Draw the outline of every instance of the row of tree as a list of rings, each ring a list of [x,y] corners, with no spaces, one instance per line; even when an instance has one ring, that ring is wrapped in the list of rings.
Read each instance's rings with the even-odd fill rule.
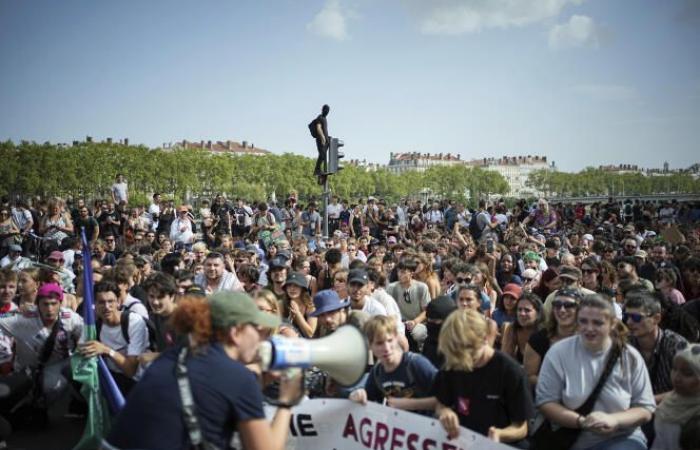
[[[24,142],[18,144],[8,141],[0,144],[0,194],[11,196],[52,196],[94,199],[107,197],[118,172],[124,174],[128,181],[132,203],[147,204],[153,192],[159,192],[178,201],[223,193],[228,196],[257,200],[268,198],[273,191],[279,197],[295,190],[301,198],[320,197],[322,190],[312,175],[314,159],[289,153],[265,156],[212,154],[205,150],[195,149],[164,150],[116,144],[84,142],[70,147]],[[330,177],[331,191],[343,198],[352,199],[374,195],[393,201],[406,197],[459,199],[476,199],[494,195],[505,196],[510,189],[507,181],[499,173],[465,165],[435,166],[424,172],[411,171],[396,175],[384,169],[369,171],[361,167],[347,165],[340,173]],[[617,195],[643,195],[668,192],[700,193],[700,182],[687,174],[676,174],[665,176],[645,176],[639,173],[617,174],[589,168],[578,173],[567,173],[544,170],[532,172],[527,182],[528,186],[549,196]]]
[[[8,141],[0,144],[0,194],[11,196],[69,197],[90,199],[107,197],[118,173],[124,174],[127,179],[132,203],[146,204],[154,191],[178,200],[223,193],[230,197],[240,197],[258,200],[267,198],[273,191],[279,196],[295,191],[303,198],[319,197],[323,191],[312,175],[315,160],[300,155],[290,154],[258,156],[246,155],[236,156],[213,154],[201,149],[155,150],[142,146],[128,146],[104,143],[81,143],[70,147],[24,142],[18,144]],[[458,199],[469,195],[473,198],[496,193],[503,194],[508,191],[508,184],[499,174],[465,166],[455,167],[434,167],[423,173],[410,172],[399,175],[385,170],[368,171],[361,167],[347,165],[340,173],[330,177],[331,191],[341,197],[350,199],[375,195],[392,200],[419,195]]]
[[[647,175],[637,172],[617,173],[591,168],[575,173],[541,170],[535,171],[530,174],[527,185],[544,193],[546,197],[557,196],[561,197],[602,195],[609,196],[634,196],[664,193],[700,193],[700,179],[694,179],[692,175],[688,173],[651,174]]]

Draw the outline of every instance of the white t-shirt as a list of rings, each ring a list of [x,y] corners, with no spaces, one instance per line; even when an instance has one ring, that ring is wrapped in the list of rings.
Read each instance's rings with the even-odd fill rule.
[[[130,311],[140,315],[145,318],[149,318],[149,315],[147,309],[143,303],[138,299],[134,297],[128,294],[123,304],[123,309],[127,309]]]
[[[338,219],[340,214],[341,213],[343,209],[342,205],[339,203],[337,204],[329,204],[328,207],[328,212],[329,218],[334,219]]]
[[[121,325],[111,326],[103,323],[98,338],[99,341],[116,352],[120,353],[125,356],[138,356],[147,351],[149,343],[148,330],[145,321],[137,314],[129,314],[129,324],[128,328],[129,342],[128,345],[122,333]],[[124,373],[114,362],[111,358],[104,358],[110,370],[119,373]]]
[[[127,201],[127,194],[128,186],[126,182],[120,183],[113,183],[111,190],[115,198],[115,201],[118,203],[122,201]]]
[[[570,409],[575,409],[586,401],[604,370],[610,349],[594,353],[585,348],[579,335],[575,335],[557,342],[551,346],[543,361],[536,389],[536,407],[549,402],[557,402]],[[625,351],[614,367],[595,403],[593,410],[608,413],[622,412],[632,407],[642,407],[653,413],[656,407],[649,376],[644,360],[638,351],[628,344]],[[574,449],[589,448],[605,440],[621,436],[629,436],[645,442],[640,427],[635,428],[622,428],[611,434],[603,436],[589,431],[583,431],[573,447]]]
[[[386,308],[378,301],[370,296],[365,296],[364,307],[363,305],[362,311],[366,313],[371,316],[380,315],[388,316]]]
[[[157,217],[160,215],[160,207],[157,203],[153,203],[149,206],[148,211],[149,216],[150,214],[152,224],[151,228],[154,232],[157,229],[158,223]]]
[[[397,323],[397,331],[401,337],[405,334],[405,325],[402,321],[401,314],[397,302],[381,287],[375,289],[371,296],[385,307],[388,316],[393,317]]]

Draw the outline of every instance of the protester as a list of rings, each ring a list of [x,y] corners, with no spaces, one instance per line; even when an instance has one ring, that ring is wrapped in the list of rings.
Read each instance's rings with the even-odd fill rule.
[[[251,298],[247,294],[222,291],[208,299],[190,298],[181,302],[173,317],[175,328],[178,334],[191,336],[189,346],[178,346],[167,351],[149,367],[116,420],[107,439],[108,443],[117,448],[136,448],[161,449],[188,448],[195,445],[192,439],[196,437],[209,444],[219,448],[226,448],[231,441],[233,433],[237,431],[245,448],[283,449],[288,435],[291,416],[290,407],[298,401],[302,394],[299,376],[280,380],[280,403],[271,423],[266,420],[262,407],[261,390],[254,375],[243,365],[255,361],[258,345],[267,335],[267,329],[278,327],[280,321],[278,317],[259,311]]]
[[[690,345],[686,343],[678,346],[678,351],[673,359],[673,372],[672,380],[673,390],[665,397],[656,410],[654,419],[655,431],[655,438],[651,450],[662,450],[678,448],[689,448],[680,443],[682,427],[694,420],[696,424],[700,415],[700,345],[696,344]],[[699,441],[696,437],[691,448],[697,448]]]
[[[397,325],[394,319],[383,315],[376,315],[365,324],[364,331],[377,362],[367,378],[364,389],[358,389],[350,394],[350,399],[363,404],[368,401],[381,402],[386,400],[386,405],[400,409],[418,411],[427,411],[435,408],[435,398],[429,395],[437,369],[423,356],[412,352],[404,352],[399,345]]]
[[[581,431],[572,449],[646,449],[646,441],[640,426],[651,420],[655,405],[648,373],[644,369],[644,360],[635,349],[626,343],[626,330],[617,319],[611,303],[598,295],[590,295],[581,300],[576,318],[578,334],[562,340],[553,345],[545,356],[536,389],[536,404],[545,417],[556,425]],[[596,400],[589,411],[579,412],[578,408],[586,401],[602,376],[605,387],[597,394]],[[609,364],[610,372],[605,370]]]
[[[521,448],[527,448],[525,440],[528,433],[528,421],[535,416],[525,372],[514,360],[487,344],[488,327],[486,317],[473,310],[458,310],[448,316],[440,332],[439,350],[445,357],[445,367],[439,370],[433,384],[432,392],[438,401],[435,413],[451,439],[458,436],[460,425],[482,434],[497,442],[503,442]]]
[[[525,348],[523,356],[523,363],[531,385],[536,387],[542,362],[553,344],[574,334],[576,330],[576,312],[582,296],[577,290],[563,290],[558,292],[552,305],[552,309],[549,315],[549,320],[545,320],[545,328],[538,330],[531,335]]]
[[[515,321],[505,324],[502,334],[501,350],[512,357],[521,364],[523,364],[524,352],[531,337],[539,328],[542,323],[542,302],[535,294],[527,293],[517,300],[515,307],[517,316]]]

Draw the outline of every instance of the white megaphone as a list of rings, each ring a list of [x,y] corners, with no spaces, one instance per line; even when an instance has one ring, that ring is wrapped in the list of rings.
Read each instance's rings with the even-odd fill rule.
[[[340,326],[334,333],[326,337],[318,339],[289,338],[280,336],[274,336],[260,345],[259,354],[263,370],[280,370],[292,367],[305,368],[315,366],[327,372],[339,384],[343,386],[350,386],[355,384],[362,378],[368,363],[368,348],[364,335],[356,327],[349,325]]]

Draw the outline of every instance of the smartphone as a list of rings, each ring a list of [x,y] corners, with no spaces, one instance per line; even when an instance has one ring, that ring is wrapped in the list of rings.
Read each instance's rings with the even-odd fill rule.
[[[493,239],[487,239],[486,244],[486,249],[487,253],[493,253],[494,249],[494,243]]]

